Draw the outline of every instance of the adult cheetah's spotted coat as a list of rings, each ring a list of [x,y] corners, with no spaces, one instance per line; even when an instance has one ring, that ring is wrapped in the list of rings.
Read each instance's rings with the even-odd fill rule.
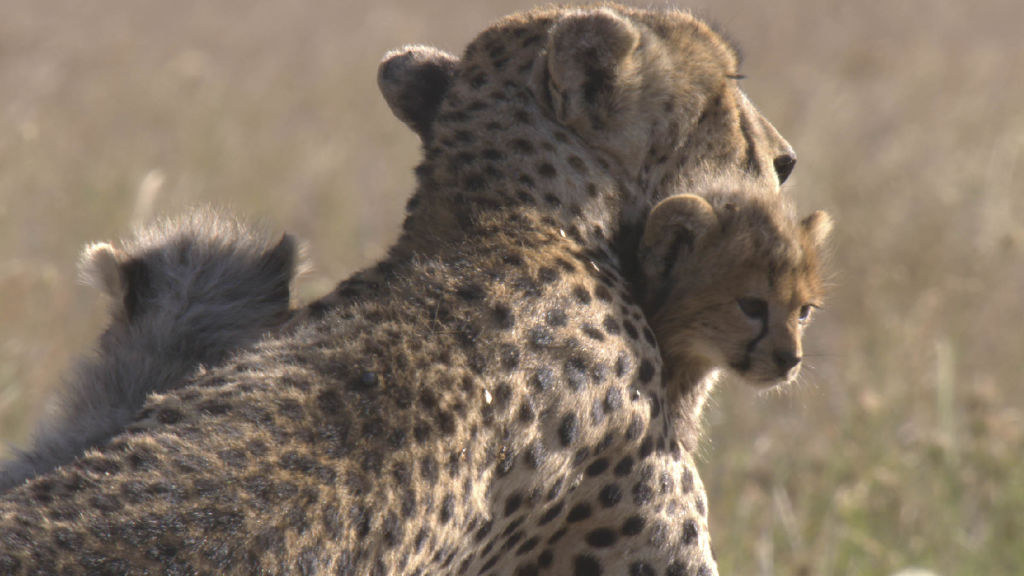
[[[692,189],[711,175],[741,175],[775,187],[794,157],[788,146],[745,99],[734,83],[736,56],[712,31],[686,14],[611,7],[583,11],[552,8],[507,18],[483,33],[468,47],[441,98],[403,234],[386,261],[364,276],[376,283],[376,290],[341,291],[289,334],[268,342],[181,390],[150,400],[140,422],[99,451],[14,490],[0,504],[0,572],[21,573],[644,574],[713,574],[703,490],[690,454],[676,440],[661,381],[661,364],[653,336],[620,276],[619,254],[636,254],[636,234],[650,205],[667,195]]]

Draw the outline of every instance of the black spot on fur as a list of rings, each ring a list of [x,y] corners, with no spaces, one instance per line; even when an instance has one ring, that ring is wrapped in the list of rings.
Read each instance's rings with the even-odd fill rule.
[[[636,340],[639,338],[639,332],[635,326],[630,320],[626,319],[627,320],[623,320],[623,325],[627,333],[631,339]]]
[[[581,328],[584,335],[591,339],[602,343],[605,339],[604,333],[600,330],[589,324],[583,324]]]
[[[496,304],[492,311],[492,316],[500,328],[504,330],[509,330],[515,327],[515,318],[514,314],[509,307],[503,304]]]
[[[477,531],[475,535],[475,540],[480,543],[489,533],[493,527],[493,521],[488,521]]]
[[[522,404],[518,414],[518,418],[521,423],[527,424],[533,421],[536,417],[535,411],[529,399],[527,399]]]
[[[543,515],[538,522],[538,526],[542,526],[554,520],[562,511],[564,507],[564,502],[558,502],[550,507]]]
[[[621,530],[622,534],[628,536],[634,536],[641,533],[645,525],[645,519],[641,516],[632,516],[623,523]]]
[[[641,460],[648,458],[652,453],[654,449],[654,441],[652,437],[646,436],[641,444],[639,455]]]
[[[485,290],[480,285],[473,283],[468,283],[459,287],[456,292],[457,296],[465,300],[473,302],[482,300],[486,294]]]
[[[614,471],[615,476],[621,477],[628,476],[631,472],[633,468],[634,462],[631,456],[626,456],[615,466]]]
[[[531,444],[526,450],[524,457],[529,467],[534,470],[539,469],[546,459],[546,452],[541,442],[538,441]]]
[[[513,150],[518,153],[527,154],[533,153],[535,149],[532,143],[524,139],[518,138],[510,141],[509,143]]]
[[[621,333],[621,327],[619,323],[616,318],[608,314],[604,319],[602,324],[606,332],[610,334],[615,335]]]
[[[179,411],[172,408],[162,408],[157,411],[156,416],[157,421],[163,424],[175,424],[182,420],[185,416]]]
[[[661,411],[661,403],[657,396],[651,396],[650,399],[651,407],[650,416],[652,420],[656,418],[660,415]]]
[[[606,548],[614,545],[618,541],[618,536],[614,530],[607,528],[598,528],[587,533],[585,537],[586,542],[591,546],[597,548]]]
[[[643,506],[650,502],[654,495],[652,487],[649,484],[641,482],[634,485],[632,489],[633,501],[637,506]]]
[[[357,391],[367,391],[375,389],[379,384],[379,378],[376,372],[367,371],[362,373],[354,380],[350,384],[351,388]]]
[[[602,573],[600,563],[594,557],[587,555],[580,555],[575,557],[574,562],[574,576],[601,576]]]
[[[638,416],[634,416],[630,421],[630,425],[626,430],[626,440],[637,440],[643,432],[643,423]]]
[[[550,389],[555,380],[554,372],[547,368],[540,368],[531,379],[531,384],[539,391],[544,391]]]
[[[686,519],[683,524],[683,543],[688,546],[697,543],[699,536],[698,529],[696,523],[693,519]]]
[[[655,368],[649,360],[643,359],[638,374],[640,381],[644,384],[649,384],[653,379],[655,372]]]
[[[585,473],[588,476],[596,476],[602,474],[610,465],[607,459],[602,458],[595,461],[590,465],[586,468]]]
[[[555,195],[550,193],[546,193],[543,198],[546,204],[552,207],[557,208],[561,206],[561,200]]]
[[[522,565],[518,567],[515,573],[515,576],[536,576],[539,574],[539,570],[536,564],[528,563],[529,564]]]
[[[573,444],[576,440],[579,432],[578,419],[575,413],[568,413],[563,416],[559,429],[559,437],[562,445],[567,447]]]
[[[615,506],[622,499],[622,489],[616,484],[608,484],[602,488],[599,494],[599,502],[606,508]]]
[[[445,496],[442,502],[439,518],[442,524],[448,524],[454,513],[454,496],[450,493]]]
[[[573,507],[569,512],[566,518],[567,523],[575,523],[588,519],[592,514],[592,510],[589,504],[585,503],[580,503]]]
[[[590,293],[584,286],[580,285],[576,285],[573,289],[573,295],[576,300],[581,304],[585,305],[589,305],[592,299]]]
[[[543,568],[549,567],[553,562],[553,552],[549,549],[545,549],[538,557],[538,565]]]
[[[575,355],[567,361],[564,368],[564,373],[566,381],[570,389],[577,392],[583,388],[586,384],[586,366],[584,360]]]
[[[578,157],[574,155],[570,155],[568,159],[569,165],[575,170],[582,175],[585,175],[587,172],[587,168],[584,162]]]
[[[506,499],[505,510],[505,515],[506,517],[510,516],[516,512],[520,507],[523,501],[523,496],[517,492]]]
[[[685,468],[682,474],[681,481],[681,488],[683,491],[683,493],[688,493],[692,491],[694,487],[694,477],[692,472],[689,468]]]
[[[667,567],[665,575],[668,576],[688,576],[687,564],[678,561],[671,564]]]

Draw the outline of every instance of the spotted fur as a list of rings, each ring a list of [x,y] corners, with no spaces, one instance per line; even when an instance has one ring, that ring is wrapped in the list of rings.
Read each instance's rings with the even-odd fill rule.
[[[686,13],[607,6],[584,9],[548,8],[508,17],[478,35],[459,59],[436,108],[402,234],[382,263],[346,282],[285,334],[262,343],[175,392],[150,399],[139,421],[99,451],[14,490],[0,501],[0,572],[127,573],[540,574],[716,575],[707,528],[707,503],[692,457],[677,438],[654,336],[622,275],[621,253],[635,260],[641,227],[650,207],[667,196],[693,190],[710,174],[751,178],[777,191],[780,177],[772,162],[794,156],[789,146],[752,107],[736,86],[736,54],[716,33]]]
[[[0,464],[0,492],[66,463],[119,432],[134,418],[148,394],[168,391],[182,384],[199,366],[220,363],[235,349],[253,342],[287,320],[290,284],[302,261],[294,238],[285,234],[276,244],[237,221],[207,209],[199,209],[177,218],[162,221],[141,230],[118,248],[106,243],[88,245],[81,256],[81,277],[110,297],[110,324],[99,340],[96,354],[79,362],[58,392],[54,415],[45,419],[36,429],[31,450],[17,450],[13,458]]]

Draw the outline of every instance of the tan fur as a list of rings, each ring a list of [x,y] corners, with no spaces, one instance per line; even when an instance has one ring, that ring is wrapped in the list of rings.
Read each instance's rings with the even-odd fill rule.
[[[635,260],[641,227],[651,206],[668,196],[691,191],[711,175],[749,178],[776,192],[782,175],[772,163],[793,157],[791,149],[734,85],[735,55],[718,35],[684,12],[640,10],[609,5],[599,9],[548,8],[508,17],[478,35],[454,66],[436,107],[428,101],[429,133],[403,232],[385,260],[340,286],[287,331],[168,394],[151,398],[138,422],[98,451],[14,490],[0,501],[0,572],[18,573],[421,574],[642,574],[708,576],[718,573],[711,552],[704,490],[691,453],[680,444],[653,335],[623,276],[623,258]]]
[[[657,337],[666,367],[669,404],[679,406],[688,447],[695,448],[702,408],[721,368],[730,370],[755,386],[764,387],[796,380],[802,360],[802,338],[813,308],[821,306],[824,293],[820,258],[832,226],[831,217],[819,210],[798,223],[786,198],[771,191],[744,190],[742,184],[726,191],[712,190],[702,196],[688,195],[666,199],[654,208],[647,223],[640,253],[645,312]]]

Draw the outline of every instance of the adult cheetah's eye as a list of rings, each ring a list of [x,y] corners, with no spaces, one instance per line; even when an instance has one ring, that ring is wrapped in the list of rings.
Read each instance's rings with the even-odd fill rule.
[[[800,308],[799,315],[799,321],[802,323],[807,323],[810,319],[812,309],[818,307],[812,304],[805,304]]]
[[[742,312],[747,316],[753,319],[762,320],[766,319],[768,314],[768,304],[764,299],[751,297],[738,298],[737,302]]]

